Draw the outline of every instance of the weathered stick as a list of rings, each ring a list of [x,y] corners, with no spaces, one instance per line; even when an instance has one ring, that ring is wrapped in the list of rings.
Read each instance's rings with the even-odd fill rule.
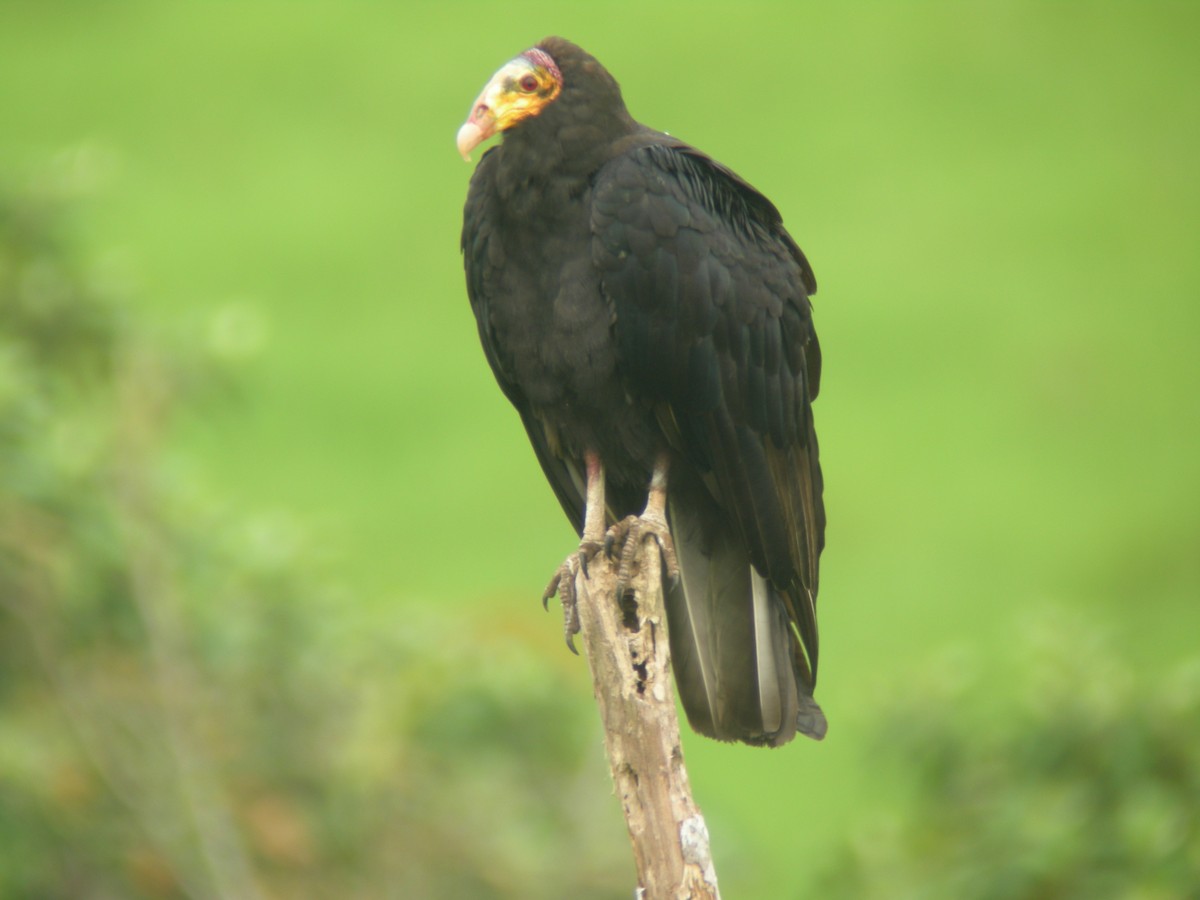
[[[692,797],[683,758],[669,665],[669,650],[663,610],[661,552],[654,540],[645,540],[639,550],[634,578],[624,597],[616,597],[617,566],[602,552],[575,579],[582,639],[593,677],[594,688],[605,732],[605,743],[616,791],[621,800],[633,848],[639,885],[638,896],[653,900],[715,900],[720,897],[705,822]]]

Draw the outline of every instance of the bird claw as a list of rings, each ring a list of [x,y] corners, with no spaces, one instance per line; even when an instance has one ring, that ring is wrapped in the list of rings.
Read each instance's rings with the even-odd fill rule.
[[[573,638],[580,630],[576,581],[581,571],[585,579],[589,577],[588,564],[601,550],[611,560],[618,561],[616,595],[620,598],[626,591],[633,578],[641,544],[650,538],[657,542],[661,553],[662,573],[669,587],[673,587],[681,576],[676,553],[666,518],[660,513],[648,511],[639,516],[629,516],[609,528],[602,542],[582,540],[578,550],[567,557],[557,570],[542,595],[543,607],[548,610],[549,600],[558,594],[563,608],[565,641],[569,650],[578,655]]]
[[[549,600],[557,594],[562,604],[564,619],[564,634],[567,647],[574,654],[579,655],[572,638],[581,630],[577,604],[576,580],[580,572],[588,579],[588,562],[602,549],[602,545],[595,541],[585,540],[580,543],[578,550],[567,557],[557,570],[544,591],[542,598],[543,607],[548,610]]]
[[[673,586],[678,580],[680,572],[672,537],[664,516],[649,511],[640,516],[629,516],[612,526],[605,536],[604,549],[608,558],[619,560],[616,586],[618,596],[624,594],[634,574],[634,565],[641,543],[651,538],[656,541],[661,552],[662,569],[669,586]],[[619,556],[614,555],[613,550],[619,542],[620,546]]]

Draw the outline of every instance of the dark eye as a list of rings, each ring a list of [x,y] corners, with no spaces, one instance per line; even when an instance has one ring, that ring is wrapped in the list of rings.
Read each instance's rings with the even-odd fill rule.
[[[523,92],[533,92],[537,90],[539,86],[539,83],[535,76],[531,74],[527,74],[519,80],[519,86]]]

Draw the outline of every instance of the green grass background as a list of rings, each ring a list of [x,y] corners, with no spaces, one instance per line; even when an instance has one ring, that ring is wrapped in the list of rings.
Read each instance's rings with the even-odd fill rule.
[[[254,3],[5,3],[0,6],[0,180],[34,180],[50,161],[90,188],[74,221],[94,265],[141,298],[139,312],[165,327],[248,352],[239,399],[179,422],[173,452],[230,502],[272,512],[282,534],[296,526],[316,533],[325,564],[355,589],[339,626],[349,634],[395,629],[427,606],[514,631],[549,657],[562,654],[558,617],[541,614],[536,597],[573,539],[511,413],[487,372],[465,296],[457,239],[469,171],[454,150],[454,135],[480,87],[501,63],[551,32],[579,41],[618,76],[633,115],[707,150],[771,196],[817,271],[816,319],[827,363],[817,412],[830,522],[822,575],[822,699],[831,723],[828,740],[765,753],[684,736],[692,782],[708,820],[727,897],[795,895],[834,844],[904,796],[903,766],[881,767],[886,748],[866,741],[875,710],[933,660],[994,673],[1002,696],[1004,653],[1041,609],[1064,609],[1109,630],[1135,665],[1151,675],[1196,652],[1200,637],[1200,56],[1194,51],[1200,8],[1190,3],[628,3],[519,6],[485,3]],[[560,669],[591,703],[584,663],[568,661]],[[356,672],[344,685],[351,696],[372,673]],[[611,839],[623,839],[615,799]]]

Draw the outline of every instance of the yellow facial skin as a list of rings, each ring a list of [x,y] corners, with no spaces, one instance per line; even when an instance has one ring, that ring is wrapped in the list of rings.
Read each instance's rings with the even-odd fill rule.
[[[524,119],[538,114],[557,97],[561,89],[561,83],[553,73],[521,56],[505,64],[490,80],[474,103],[470,115],[457,134],[457,147],[464,159],[469,160],[470,150],[494,134],[506,130]]]

